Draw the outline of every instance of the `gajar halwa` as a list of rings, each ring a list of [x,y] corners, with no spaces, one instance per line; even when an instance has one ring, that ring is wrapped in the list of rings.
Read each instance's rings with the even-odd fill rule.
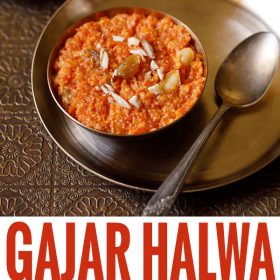
[[[205,81],[205,71],[202,56],[196,51],[190,34],[183,25],[179,25],[167,16],[160,19],[152,15],[145,16],[136,13],[130,14],[122,13],[111,18],[103,17],[96,21],[90,21],[78,27],[75,34],[66,40],[65,44],[59,52],[54,64],[55,73],[53,81],[62,105],[68,113],[84,125],[99,131],[116,134],[134,135],[146,133],[163,127],[173,122],[189,111],[201,94]]]

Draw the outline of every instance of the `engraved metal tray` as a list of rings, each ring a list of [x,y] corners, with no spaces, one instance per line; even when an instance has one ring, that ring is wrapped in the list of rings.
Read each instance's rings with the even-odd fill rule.
[[[188,149],[218,107],[213,85],[216,72],[220,64],[233,47],[245,38],[258,31],[270,30],[272,27],[260,17],[231,1],[211,0],[179,0],[175,1],[165,0],[155,1],[127,0],[100,1],[94,0],[70,0],[65,2],[51,19],[41,35],[34,54],[32,69],[32,85],[35,103],[39,115],[45,127],[53,139],[66,154],[89,171],[99,176],[122,186],[149,191],[156,189]],[[166,12],[176,17],[185,23],[197,34],[205,48],[208,57],[209,67],[209,75],[205,91],[199,103],[184,121],[165,133],[151,138],[132,142],[121,142],[93,135],[81,127],[66,118],[54,102],[49,91],[47,83],[47,63],[52,47],[65,30],[78,20],[91,14],[115,6],[127,6],[151,8]],[[208,189],[224,185],[241,179],[259,170],[280,155],[280,95],[278,90],[280,85],[280,70],[278,70],[276,77],[268,93],[260,103],[251,108],[241,111],[235,109],[227,113],[208,141],[184,187],[184,192]]]

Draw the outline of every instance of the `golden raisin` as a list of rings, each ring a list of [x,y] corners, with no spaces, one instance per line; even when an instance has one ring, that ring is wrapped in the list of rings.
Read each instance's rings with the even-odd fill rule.
[[[130,55],[132,56],[127,57],[123,63],[119,65],[116,72],[116,76],[123,78],[130,78],[134,76],[138,71],[139,69],[140,61],[139,56],[135,55]]]

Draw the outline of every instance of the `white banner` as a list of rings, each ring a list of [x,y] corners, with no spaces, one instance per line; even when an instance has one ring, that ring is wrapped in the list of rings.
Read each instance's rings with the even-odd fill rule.
[[[211,218],[207,217],[193,218],[184,217],[168,218],[116,218],[69,218],[62,217],[58,218],[0,218],[0,279],[25,279],[29,280],[52,279],[58,280],[83,279],[127,279],[138,280],[197,279],[201,280],[236,279],[280,279],[280,218]]]

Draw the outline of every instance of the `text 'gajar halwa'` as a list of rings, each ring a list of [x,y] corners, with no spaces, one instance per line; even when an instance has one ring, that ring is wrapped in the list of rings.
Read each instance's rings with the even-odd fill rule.
[[[90,21],[77,28],[75,35],[67,39],[54,64],[55,73],[53,81],[62,105],[67,112],[84,125],[103,132],[118,134],[133,135],[146,133],[163,127],[173,122],[189,111],[201,94],[205,81],[205,71],[202,56],[196,51],[190,34],[185,27],[176,23],[168,16],[159,19],[152,15],[145,16],[136,13],[130,14],[123,13],[110,18],[103,17],[97,21]]]

